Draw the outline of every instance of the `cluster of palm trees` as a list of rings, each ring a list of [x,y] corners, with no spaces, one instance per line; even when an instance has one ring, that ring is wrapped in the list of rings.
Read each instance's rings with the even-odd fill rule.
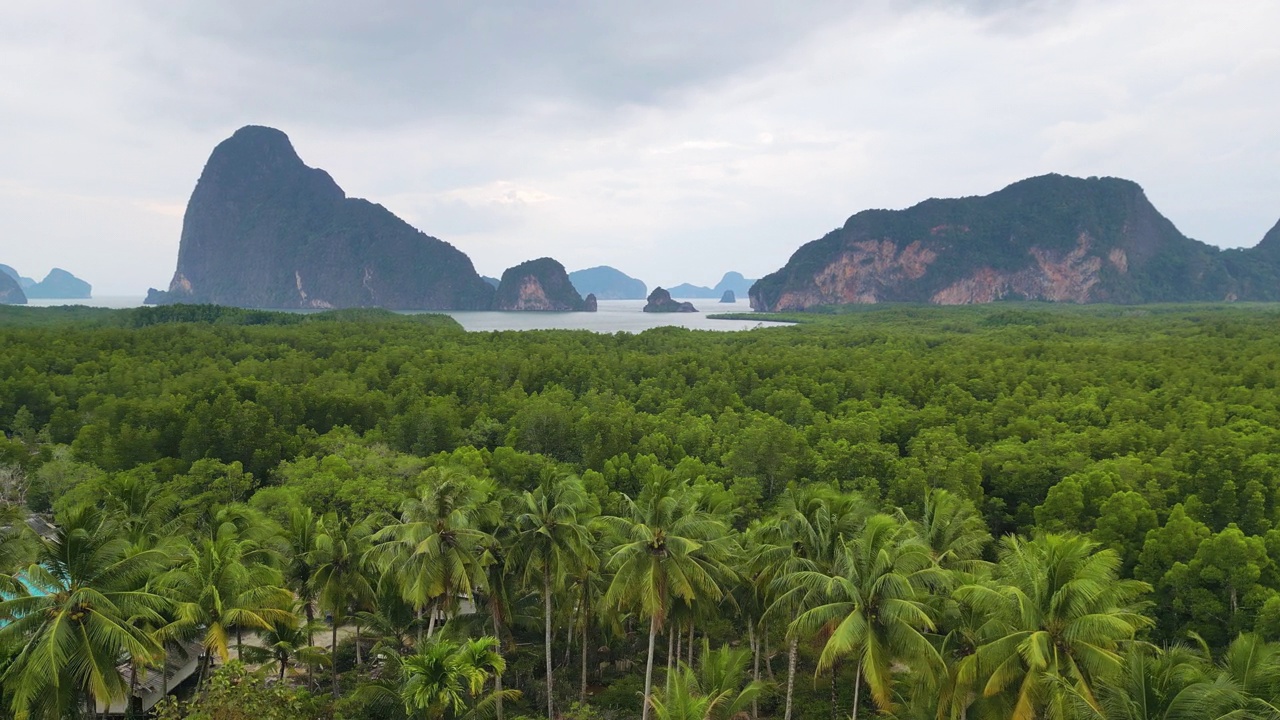
[[[591,494],[576,477],[548,475],[526,492],[513,492],[459,468],[433,468],[396,517],[350,519],[292,506],[263,512],[239,504],[189,518],[176,497],[126,476],[112,483],[99,504],[62,516],[55,537],[40,540],[15,528],[0,532],[0,612],[4,702],[20,717],[56,718],[87,712],[130,694],[134,669],[159,667],[184,642],[201,641],[200,678],[235,652],[284,682],[290,673],[316,688],[327,673],[334,698],[345,692],[337,656],[340,627],[354,635],[357,669],[378,668],[344,687],[366,703],[397,705],[414,718],[503,717],[503,704],[520,696],[502,682],[521,624],[541,624],[547,718],[564,716],[552,652],[558,641],[580,653],[577,699],[586,702],[589,648],[613,637],[645,658],[640,718],[719,720],[743,715],[793,718],[798,678],[831,683],[831,710],[909,718],[1126,718],[1280,718],[1280,649],[1254,636],[1240,636],[1215,665],[1207,647],[1159,648],[1143,642],[1145,584],[1121,578],[1118,556],[1077,535],[1008,536],[994,545],[973,503],[943,490],[930,491],[919,513],[882,512],[858,496],[815,483],[787,489],[767,516],[745,523],[719,486],[687,482],[655,469],[636,496]],[[785,655],[785,677],[769,683],[775,651]],[[316,646],[320,615],[328,617],[329,651]],[[716,624],[733,628],[730,637],[708,637]],[[519,611],[534,600],[541,618]]]

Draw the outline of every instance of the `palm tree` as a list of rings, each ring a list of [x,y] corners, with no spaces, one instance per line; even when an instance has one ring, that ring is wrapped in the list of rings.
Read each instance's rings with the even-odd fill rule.
[[[1266,642],[1257,634],[1243,633],[1230,644],[1220,659],[1215,685],[1229,691],[1230,695],[1241,699],[1247,711],[1260,718],[1271,720],[1280,719],[1280,643]]]
[[[873,701],[882,711],[892,708],[893,663],[937,668],[942,660],[924,633],[936,628],[928,611],[926,589],[941,572],[934,567],[926,547],[893,517],[881,514],[870,517],[856,536],[850,539],[837,562],[834,575],[805,570],[791,575],[791,581],[815,598],[823,598],[826,602],[800,614],[789,630],[789,635],[810,636],[825,629],[829,634],[818,661],[818,673],[829,669],[842,657],[853,657],[857,662],[852,718],[858,717],[861,683],[865,679]]]
[[[178,496],[152,481],[130,474],[122,474],[112,476],[104,482],[102,506],[105,511],[118,518],[122,533],[136,549],[149,549],[173,543],[176,538],[181,536],[181,505]]]
[[[1185,647],[1174,647],[1161,651],[1141,643],[1134,643],[1125,655],[1119,673],[1097,688],[1095,697],[1086,696],[1079,687],[1055,678],[1056,688],[1066,696],[1068,717],[1074,720],[1228,720],[1247,717],[1276,717],[1274,713],[1256,713],[1258,706],[1245,710],[1251,699],[1247,693],[1228,682],[1215,681],[1209,662]]]
[[[593,538],[584,521],[591,513],[589,498],[580,480],[574,476],[558,477],[548,473],[544,475],[536,491],[524,493],[522,505],[523,512],[514,519],[516,534],[507,561],[508,569],[518,568],[526,585],[540,579],[544,608],[545,663],[548,719],[554,720],[552,638],[553,591],[563,589],[565,575],[579,567],[589,568],[597,562],[592,545]]]
[[[944,570],[972,573],[985,564],[981,559],[982,554],[991,541],[986,522],[970,500],[943,489],[931,489],[925,495],[922,514],[918,520],[909,520],[903,517],[926,546],[935,563]]]
[[[304,663],[308,665],[324,665],[329,663],[331,659],[322,649],[311,644],[309,640],[310,629],[299,623],[299,614],[296,607],[292,617],[274,622],[271,627],[260,634],[262,647],[248,646],[243,648],[244,659],[254,662],[263,663],[264,670],[275,664],[278,673],[278,680],[283,682],[290,663]]]
[[[433,634],[438,610],[453,612],[460,597],[472,597],[477,585],[483,586],[483,569],[480,564],[481,547],[488,535],[481,528],[499,509],[492,499],[494,486],[491,480],[474,476],[459,468],[431,468],[418,496],[403,503],[400,522],[387,526],[374,535],[370,558],[384,573],[392,573],[398,581],[404,595],[418,610],[429,609],[428,638]]]
[[[422,646],[417,653],[404,658],[393,652],[385,654],[386,661],[381,678],[360,686],[354,697],[371,708],[384,707],[392,702],[401,704],[410,717],[437,720],[448,718],[471,720],[487,716],[500,697],[511,700],[519,698],[520,692],[511,690],[484,692],[484,687],[489,679],[505,670],[505,662],[498,650],[500,645],[495,637],[483,637],[458,643],[445,639],[433,639]]]
[[[156,639],[138,626],[144,623],[160,624],[168,604],[163,597],[144,588],[149,578],[165,569],[171,558],[159,550],[133,551],[117,525],[97,508],[82,508],[67,515],[53,539],[39,541],[35,563],[23,569],[22,576],[33,591],[0,602],[0,616],[7,624],[0,628],[0,646],[21,647],[2,678],[16,717],[62,717],[82,703],[90,714],[97,703],[105,704],[128,695],[129,687],[118,667],[123,657],[141,665],[157,660],[163,651]]]
[[[305,614],[309,645],[315,643],[310,635],[315,619],[314,605],[316,593],[313,583],[315,576],[316,539],[319,534],[317,526],[318,520],[311,508],[297,505],[289,508],[283,527],[285,541],[287,545],[286,561],[284,567],[284,578],[286,585],[301,603]]]
[[[166,636],[201,636],[205,654],[201,667],[202,680],[214,653],[224,662],[228,659],[230,632],[238,628],[270,630],[275,622],[286,622],[293,616],[290,607],[294,597],[283,586],[280,571],[263,562],[265,552],[255,541],[241,538],[241,531],[233,522],[227,522],[218,526],[213,536],[194,541],[188,549],[181,565],[157,580],[157,588],[177,600],[177,620],[169,626]]]
[[[350,609],[357,607],[368,607],[376,594],[370,581],[365,558],[370,545],[370,529],[366,523],[347,524],[331,514],[324,516],[317,525],[314,558],[315,569],[311,585],[318,594],[321,605],[331,613],[332,619],[331,653],[336,660],[338,628]],[[339,695],[337,662],[332,667],[332,691],[335,698]],[[359,640],[357,634],[357,654]]]
[[[792,580],[800,573],[833,574],[843,553],[845,540],[856,533],[869,512],[858,496],[843,493],[824,485],[809,485],[801,487],[789,487],[780,497],[774,516],[756,528],[753,534],[756,549],[752,561],[761,582],[765,584],[770,601],[767,610],[768,616],[781,616],[784,623],[792,623],[810,602],[806,585]],[[792,633],[788,638],[788,668],[784,715],[785,720],[791,720],[792,703],[799,637]]]
[[[984,678],[983,695],[989,697],[1013,691],[1011,720],[1031,720],[1047,710],[1060,714],[1065,713],[1066,695],[1058,689],[1067,687],[1096,707],[1096,684],[1118,674],[1122,665],[1121,645],[1133,639],[1137,630],[1151,624],[1134,603],[1150,587],[1144,583],[1118,578],[1121,560],[1112,550],[1099,550],[1097,544],[1081,536],[1046,534],[1029,541],[1012,535],[1001,540],[994,582],[969,584],[955,590],[956,600],[970,604],[990,619],[983,631],[986,638],[975,654],[966,659],[960,673],[975,679]]]
[[[605,596],[604,605],[619,611],[634,610],[649,621],[649,632],[642,720],[647,720],[652,696],[652,673],[656,636],[665,625],[674,600],[689,602],[701,599],[718,601],[722,595],[721,583],[729,579],[733,572],[724,564],[726,527],[720,520],[697,508],[684,485],[661,473],[650,480],[637,499],[625,498],[626,517],[604,516],[600,518],[617,542],[609,566],[615,573]]]
[[[696,668],[682,662],[673,677],[669,688],[651,699],[657,720],[729,720],[742,714],[764,690],[764,683],[748,679],[748,665],[751,660],[751,650],[724,648],[712,651],[704,639],[699,663]]]

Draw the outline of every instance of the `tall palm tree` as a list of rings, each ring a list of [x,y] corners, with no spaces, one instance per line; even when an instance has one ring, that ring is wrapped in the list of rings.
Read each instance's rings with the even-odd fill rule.
[[[1048,534],[1029,540],[1010,535],[1001,541],[993,582],[964,585],[955,591],[957,601],[971,604],[988,618],[983,644],[964,663],[962,674],[982,680],[984,697],[1013,692],[1011,720],[1032,720],[1045,712],[1066,713],[1066,697],[1059,689],[1067,686],[1096,707],[1096,685],[1120,673],[1122,645],[1152,622],[1140,612],[1136,600],[1151,588],[1144,583],[1118,578],[1121,560],[1112,550],[1099,550],[1099,545],[1081,536]]]
[[[532,492],[526,492],[522,500],[522,513],[515,518],[515,538],[507,559],[509,569],[518,568],[526,586],[535,582],[540,586],[544,608],[544,647],[548,720],[554,720],[552,634],[553,592],[563,589],[566,575],[579,567],[591,567],[597,562],[587,521],[593,513],[588,495],[579,479],[573,476],[558,477],[545,473],[538,487]]]
[[[833,488],[817,484],[798,487],[790,487],[781,494],[774,515],[755,528],[753,536],[756,551],[751,560],[761,580],[766,586],[769,600],[768,615],[779,617],[783,623],[792,623],[801,612],[807,609],[811,600],[807,585],[792,580],[800,573],[833,574],[843,553],[845,540],[855,535],[870,512],[858,496],[839,492]],[[799,637],[793,633],[788,636],[788,667],[783,719],[791,720],[792,703]]]
[[[649,480],[637,499],[625,498],[625,517],[603,516],[599,519],[612,534],[616,544],[608,567],[615,572],[604,599],[605,607],[623,611],[632,610],[649,621],[649,630],[642,720],[648,720],[652,694],[652,673],[656,637],[666,623],[674,601],[719,600],[723,593],[722,586],[733,574],[725,563],[727,528],[719,519],[699,509],[685,486],[664,474],[659,474]]]
[[[330,612],[332,631],[330,651],[336,660],[338,628],[350,610],[368,607],[375,597],[375,591],[370,579],[369,567],[365,560],[370,544],[371,531],[367,523],[360,522],[353,524],[341,521],[335,514],[328,514],[318,523],[313,560],[315,569],[311,585],[317,593],[321,606]],[[333,697],[339,696],[338,671],[336,661],[331,668]]]
[[[241,530],[231,521],[218,526],[212,537],[197,539],[190,545],[181,564],[157,580],[156,588],[177,600],[176,621],[168,626],[166,636],[200,636],[205,652],[201,667],[202,679],[214,654],[224,663],[228,658],[230,633],[238,628],[268,630],[277,622],[286,622],[292,617],[291,606],[294,596],[281,586],[283,580],[280,571],[262,561],[266,556],[256,541],[242,538]]]
[[[852,657],[857,664],[852,718],[858,717],[861,685],[865,679],[871,696],[878,707],[886,711],[893,706],[893,664],[900,661],[919,671],[939,667],[942,659],[925,634],[936,629],[927,607],[927,589],[941,572],[934,566],[925,545],[893,517],[881,514],[869,517],[858,534],[847,542],[832,574],[805,570],[791,575],[791,580],[811,596],[826,601],[801,614],[789,629],[789,635],[812,636],[822,629],[829,633],[818,662],[818,673],[829,669],[841,658]]]
[[[278,674],[278,680],[282,682],[291,663],[304,663],[308,665],[324,665],[329,663],[331,659],[322,649],[311,644],[308,638],[309,630],[299,619],[301,615],[296,607],[293,617],[272,623],[271,628],[260,633],[261,647],[247,646],[243,648],[244,659],[263,664],[264,670],[274,664]]]
[[[283,572],[286,585],[301,603],[306,619],[309,646],[315,643],[311,635],[315,619],[314,603],[317,595],[314,585],[315,571],[316,541],[319,534],[318,525],[319,519],[311,508],[295,505],[289,509],[283,524],[284,538],[287,548]]]
[[[494,487],[492,480],[475,476],[460,468],[431,468],[418,495],[402,504],[400,522],[387,526],[374,535],[370,558],[383,573],[391,573],[399,584],[405,597],[420,611],[429,610],[428,638],[433,634],[438,610],[452,613],[461,597],[472,597],[477,586],[483,586],[483,569],[480,562],[481,548],[489,535],[482,529],[500,509],[493,499]]]
[[[0,602],[0,646],[21,647],[2,677],[15,717],[62,717],[81,705],[92,714],[95,705],[126,697],[130,688],[118,668],[123,657],[141,665],[156,661],[162,653],[161,644],[138,625],[163,623],[162,611],[169,605],[163,597],[146,589],[146,580],[165,569],[171,558],[159,549],[134,552],[116,524],[97,508],[83,508],[68,514],[52,539],[39,541],[35,561],[21,572],[33,591]]]

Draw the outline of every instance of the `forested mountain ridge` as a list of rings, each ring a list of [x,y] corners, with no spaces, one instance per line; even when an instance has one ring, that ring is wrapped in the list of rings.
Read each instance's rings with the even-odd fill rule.
[[[270,127],[246,126],[215,147],[195,187],[185,213],[176,271],[167,292],[152,291],[148,303],[212,303],[242,307],[289,308],[385,307],[391,309],[489,309],[494,291],[476,272],[469,258],[451,245],[418,231],[380,205],[348,197],[325,171],[305,166],[285,134]]]
[[[844,226],[798,249],[783,268],[761,279],[750,291],[753,309],[785,312],[826,305],[899,301],[941,304],[973,304],[1005,299],[1023,299],[1078,303],[1134,303],[1280,299],[1280,283],[1276,282],[1280,254],[1266,248],[1280,243],[1280,238],[1246,251],[1224,251],[1186,237],[1154,208],[1136,182],[1113,178],[1077,178],[1048,174],[1018,182],[988,196],[953,199],[931,199],[904,210],[867,210],[851,216]]]

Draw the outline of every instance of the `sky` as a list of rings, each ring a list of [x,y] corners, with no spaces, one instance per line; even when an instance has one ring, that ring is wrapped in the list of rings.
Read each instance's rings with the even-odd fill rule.
[[[1184,234],[1221,247],[1253,246],[1280,216],[1280,3],[1270,0],[944,0],[541,2],[254,0],[65,2],[5,0],[0,9],[0,261],[38,279],[57,265],[93,283],[95,296],[142,295],[148,287],[166,288],[175,268],[184,207],[212,147],[245,124],[270,125],[286,132],[306,164],[326,169],[349,195],[378,202],[423,231],[458,246],[486,276],[533,257],[552,256],[571,270],[608,264],[653,285],[713,284],[729,269],[755,278],[779,268],[801,244],[820,237],[863,208],[905,208],[927,198],[987,194],[1019,179],[1049,172],[1134,179]]]

